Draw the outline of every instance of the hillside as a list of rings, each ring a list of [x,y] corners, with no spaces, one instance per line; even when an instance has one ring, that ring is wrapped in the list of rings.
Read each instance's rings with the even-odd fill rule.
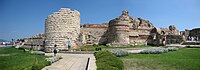
[[[0,38],[0,42],[9,42],[7,40],[1,39]]]

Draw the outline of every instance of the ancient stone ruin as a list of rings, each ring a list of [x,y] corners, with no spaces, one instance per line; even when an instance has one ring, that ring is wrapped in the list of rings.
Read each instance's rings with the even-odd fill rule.
[[[67,8],[61,8],[58,12],[54,12],[54,13],[48,16],[45,22],[45,36],[46,34],[45,45],[46,49],[54,47],[55,43],[59,49],[69,49],[68,45],[73,46],[73,48],[76,48],[77,45],[76,42],[78,39],[80,31],[80,14],[77,10],[73,11]]]
[[[128,15],[128,11],[124,10],[126,11],[122,11],[122,15],[117,18],[114,19],[109,22],[108,34],[107,39],[107,43],[110,43],[112,45],[128,45],[129,43],[129,23],[134,19]]]
[[[123,10],[121,16],[109,21],[110,22],[106,24],[108,25],[102,24],[86,24],[82,25],[81,31],[82,41],[83,44],[94,44],[109,45],[117,47],[119,46],[126,45],[148,45],[146,44],[153,45],[163,45],[173,43],[180,43],[183,41],[179,31],[177,30],[175,26],[172,25],[167,28],[155,28],[152,23],[148,20],[145,20],[141,18],[134,18],[130,16],[129,15],[127,10]]]
[[[109,21],[109,23],[97,24],[80,24],[80,14],[78,11],[74,10],[74,11],[67,8],[62,8],[57,12],[52,13],[54,14],[49,15],[45,21],[45,33],[40,36],[42,36],[41,38],[36,36],[32,38],[31,37],[28,43],[33,42],[33,40],[36,40],[40,42],[38,46],[44,46],[46,51],[51,51],[55,44],[56,44],[59,49],[64,50],[74,49],[78,48],[82,45],[86,45],[90,44],[91,45],[95,44],[102,45],[109,45],[115,47],[119,47],[123,45],[159,45],[174,44],[178,44],[182,43],[184,38],[176,28],[175,26],[171,25],[167,28],[158,28],[154,27],[152,23],[148,20],[147,20],[140,18],[134,18],[130,16],[128,11],[126,10],[122,11],[122,14],[118,17]],[[37,39],[41,39],[40,41]]]
[[[181,33],[183,37],[185,42],[182,44],[187,45],[200,45],[200,28],[195,28],[191,30],[186,29],[185,31],[181,31]]]

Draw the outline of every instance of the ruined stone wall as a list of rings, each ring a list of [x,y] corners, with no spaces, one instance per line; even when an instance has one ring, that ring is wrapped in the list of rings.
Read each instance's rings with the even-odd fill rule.
[[[82,43],[85,44],[101,44],[106,41],[105,35],[103,34],[105,34],[107,30],[107,26],[106,28],[103,28],[99,26],[95,27],[87,27],[81,28],[81,34],[82,38],[81,36],[82,40]]]
[[[200,28],[194,28],[196,29],[188,30],[186,29],[185,31],[181,31],[181,35],[185,36],[184,37],[184,40],[187,41],[192,41],[192,37],[193,39],[193,41],[198,41],[196,40],[200,41]]]
[[[67,8],[61,8],[58,12],[54,12],[54,13],[48,16],[45,22],[45,32],[46,38],[45,42],[46,44],[46,48],[49,48],[54,47],[55,43],[59,49],[68,49],[67,45],[69,41],[72,48],[74,47],[78,47],[76,46],[76,42],[78,38],[80,31],[80,14],[77,10],[73,11]]]
[[[63,8],[57,12],[53,13],[54,14],[48,16],[45,22],[45,33],[46,37],[45,40],[46,48],[53,47],[56,43],[59,48],[63,49],[68,49],[67,45],[69,40],[70,42],[72,47],[76,47],[77,45],[77,41],[79,41],[83,44],[106,44],[114,46],[127,45],[131,44],[138,45],[143,45],[148,43],[152,44],[156,43],[157,44],[162,44],[164,43],[162,42],[167,40],[167,44],[168,43],[172,41],[174,36],[173,35],[180,35],[179,31],[178,30],[177,31],[175,26],[169,26],[169,28],[155,28],[151,22],[147,20],[145,20],[141,18],[137,18],[135,19],[128,15],[128,11],[124,10],[123,12],[122,10],[122,15],[110,21],[109,21],[108,25],[102,24],[85,24],[80,26],[80,13],[77,11],[73,11],[69,9]],[[171,35],[173,36],[171,36],[166,39],[166,35]],[[155,29],[153,33],[152,30]],[[154,40],[154,36],[156,36],[155,38]]]
[[[136,29],[129,29],[130,33],[129,31],[129,43],[133,45],[137,45],[136,44],[139,39],[138,30]]]
[[[146,45],[147,43],[152,41],[150,37],[151,37],[151,31],[154,27],[152,23],[148,20],[147,20],[140,18],[136,18],[132,20],[129,24],[130,24],[129,37],[130,39],[129,40],[130,44],[135,45]]]
[[[128,45],[129,43],[129,22],[131,21],[127,20],[123,20],[113,19],[115,20],[111,20],[109,23],[109,26],[108,33],[109,31],[108,36],[108,42],[110,45],[118,47],[118,46],[123,45]],[[118,18],[121,19],[125,17],[123,17]]]
[[[169,28],[153,28],[151,34],[153,39],[154,37],[152,36],[155,36],[155,40],[154,38],[151,43],[153,45],[158,45],[159,47],[159,45],[174,44],[180,44],[184,41],[184,37],[181,35],[180,34],[179,29],[178,31],[174,25],[170,25]]]
[[[45,34],[43,33],[39,34],[37,34],[33,36],[30,38],[25,38],[23,43],[22,44],[24,48],[33,48],[35,50],[44,50],[44,46],[45,42],[44,44],[45,39],[44,41],[45,37]]]
[[[27,40],[25,40],[23,47],[26,48],[31,48],[35,50],[44,50],[44,38],[30,38]]]
[[[130,32],[129,37],[130,42],[129,40],[130,44],[135,45],[146,45],[148,41],[149,42],[153,40],[150,39],[153,39],[149,37],[151,37],[151,31],[150,33],[151,29],[130,29],[129,34]]]
[[[45,38],[45,34],[43,33],[39,33],[41,34],[37,34],[31,37],[32,38],[43,38],[44,39]]]
[[[113,44],[125,45],[129,44],[134,45],[145,45],[148,43],[146,42],[152,41],[151,36],[151,31],[154,27],[152,23],[150,21],[142,19],[143,18],[137,18],[135,19],[128,15],[128,11],[124,10],[126,11],[122,11],[122,15],[110,21],[109,24],[108,33],[109,31],[108,39],[108,43]]]
[[[166,44],[180,44],[184,41],[183,36],[179,35],[167,35],[166,38]]]
[[[29,45],[38,46],[43,46],[44,39],[42,38],[31,38],[25,42],[25,45]]]
[[[193,29],[189,31],[189,36],[192,37],[198,37],[198,41],[200,37],[200,28],[195,28],[197,29]]]

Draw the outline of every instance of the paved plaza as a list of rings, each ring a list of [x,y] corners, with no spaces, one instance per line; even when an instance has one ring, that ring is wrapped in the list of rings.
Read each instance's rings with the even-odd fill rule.
[[[58,56],[61,56],[62,58],[62,59],[54,63],[49,66],[47,66],[41,70],[86,70],[87,63],[88,59],[89,58],[90,58],[89,65],[88,63],[88,68],[87,70],[96,70],[95,56],[92,54],[74,54],[62,53],[58,53],[57,57]],[[44,55],[50,56],[54,55],[52,53],[48,53]]]

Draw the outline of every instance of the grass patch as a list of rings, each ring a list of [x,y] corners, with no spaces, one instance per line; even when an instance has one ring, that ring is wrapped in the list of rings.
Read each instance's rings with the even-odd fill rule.
[[[97,70],[124,70],[124,66],[122,61],[114,55],[111,53],[107,51],[100,51],[95,53],[97,68]]]
[[[82,52],[83,51],[97,51],[99,49],[103,50],[106,49],[118,49],[131,48],[143,48],[152,47],[154,46],[144,45],[135,45],[137,46],[128,45],[120,47],[114,47],[101,45],[87,45],[85,46],[84,46],[80,48]]]
[[[198,48],[183,48],[176,51],[160,54],[129,54],[128,56],[122,57],[118,57],[123,60],[124,64],[126,70],[200,70],[200,49]]]
[[[109,46],[99,45],[87,45],[85,46],[84,46],[80,48],[82,52],[83,51],[93,51],[102,50],[100,49],[105,48]]]
[[[130,45],[124,45],[126,46],[116,47],[108,47],[110,46],[106,47],[102,47],[105,48],[116,48],[120,49],[127,48],[145,48],[152,47],[154,46],[146,45],[134,45],[136,46]]]
[[[130,46],[126,46],[124,47],[131,48],[143,48],[152,47],[154,46],[146,45],[134,45],[136,46],[128,45]]]
[[[49,62],[45,61],[45,58],[47,58],[43,55],[33,55],[28,52],[24,52],[24,50],[17,49],[13,48],[0,48],[0,55],[4,54],[3,55],[7,54],[6,55],[8,56],[0,56],[0,70],[27,70],[36,69],[40,69],[46,66],[47,65],[49,65]]]

